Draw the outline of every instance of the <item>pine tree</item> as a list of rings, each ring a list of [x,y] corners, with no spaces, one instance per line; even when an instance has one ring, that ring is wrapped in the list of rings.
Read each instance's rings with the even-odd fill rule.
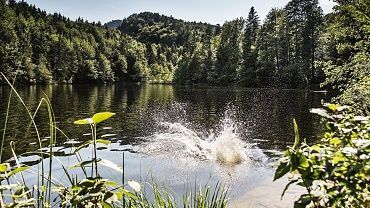
[[[237,74],[240,69],[241,63],[242,51],[240,46],[241,42],[242,29],[245,21],[241,18],[240,18],[224,24],[222,29],[220,43],[216,53],[216,57],[215,70],[218,78],[216,82],[219,84],[227,84],[234,83],[237,79]]]
[[[251,7],[246,24],[244,32],[243,45],[243,66],[240,75],[240,82],[244,85],[251,86],[255,86],[256,82],[257,59],[256,41],[258,29],[259,27],[259,18],[256,11],[255,11],[254,7]]]

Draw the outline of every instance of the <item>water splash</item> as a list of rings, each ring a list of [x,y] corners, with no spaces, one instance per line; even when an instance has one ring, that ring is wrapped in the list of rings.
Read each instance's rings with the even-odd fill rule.
[[[243,134],[242,123],[236,121],[236,109],[229,107],[225,112],[223,118],[220,122],[218,130],[208,130],[209,134],[205,136],[204,132],[197,132],[191,129],[190,124],[181,120],[185,117],[186,111],[176,105],[176,109],[181,109],[184,114],[175,116],[181,121],[173,122],[163,121],[158,121],[158,131],[146,138],[147,142],[139,146],[137,151],[149,155],[162,155],[182,159],[186,158],[202,160],[216,161],[223,165],[235,165],[243,163],[256,161],[260,162],[267,158],[257,146],[241,139]]]
[[[245,142],[241,140],[239,135],[236,130],[238,130],[237,126],[232,119],[227,117],[228,118],[224,118],[222,128],[223,126],[221,133],[217,136],[216,136],[214,141],[215,147],[213,150],[213,155],[215,155],[217,160],[223,164],[237,164],[241,163],[247,159],[245,154],[247,150],[248,146]]]

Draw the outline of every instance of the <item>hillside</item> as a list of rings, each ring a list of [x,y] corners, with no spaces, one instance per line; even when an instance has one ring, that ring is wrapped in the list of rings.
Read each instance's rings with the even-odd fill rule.
[[[122,22],[122,20],[114,20],[110,21],[104,24],[104,28],[105,27],[109,29],[116,29],[121,26]]]
[[[121,25],[118,29],[124,33],[136,38],[141,42],[150,43],[164,44],[170,46],[176,45],[177,46],[182,46],[186,44],[192,36],[196,35],[201,37],[206,35],[207,31],[216,30],[216,29],[220,31],[221,27],[205,23],[191,22],[187,22],[182,20],[167,16],[159,14],[160,13],[142,12],[144,13],[134,14],[123,20]]]

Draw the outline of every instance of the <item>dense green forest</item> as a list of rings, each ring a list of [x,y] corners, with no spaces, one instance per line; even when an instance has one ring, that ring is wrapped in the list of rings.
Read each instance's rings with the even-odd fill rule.
[[[305,87],[312,84],[317,84],[342,91],[340,100],[346,103],[357,105],[369,113],[370,85],[370,2],[363,0],[338,0],[333,12],[324,16],[317,0],[292,0],[283,8],[273,8],[262,22],[253,6],[247,17],[225,22],[222,26],[195,22],[188,22],[155,13],[146,12],[132,15],[122,21],[118,20],[103,25],[99,22],[90,23],[80,18],[73,21],[59,14],[48,14],[35,6],[13,0],[0,0],[0,70],[8,77],[17,77],[18,82],[27,83],[108,83],[118,81],[137,82],[190,84],[206,83],[216,85],[228,85],[232,84],[251,87],[273,87],[290,88]]]

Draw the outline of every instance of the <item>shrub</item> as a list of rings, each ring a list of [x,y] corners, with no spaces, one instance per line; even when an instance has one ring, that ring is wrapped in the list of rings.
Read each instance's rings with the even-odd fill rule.
[[[298,201],[295,202],[295,207],[370,207],[370,140],[369,136],[370,130],[370,118],[362,116],[355,116],[353,108],[331,104],[326,104],[324,109],[312,109],[311,112],[322,116],[325,120],[325,124],[327,129],[321,140],[318,144],[309,145],[305,142],[301,143],[296,122],[294,120],[295,138],[295,143],[285,151],[283,157],[279,160],[279,164],[275,173],[274,181],[289,173],[297,174],[298,178],[290,181],[286,186],[282,194],[282,197],[291,184],[295,184],[305,187],[308,193],[301,195]]]

